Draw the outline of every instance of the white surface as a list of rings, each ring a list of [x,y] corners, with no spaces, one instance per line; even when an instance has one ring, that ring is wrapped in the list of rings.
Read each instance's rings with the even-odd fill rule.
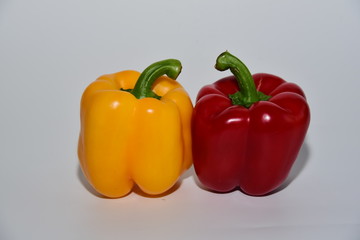
[[[0,5],[0,107],[1,111],[0,126],[0,240],[36,239],[198,239],[360,239],[360,181],[359,114],[360,1],[208,1],[202,0],[164,1],[96,1],[74,0],[52,1],[19,1],[1,0]],[[177,58],[183,62],[183,71],[179,79],[194,100],[200,87],[230,74],[217,71],[213,68],[217,55],[226,49],[241,58],[253,73],[266,72],[278,75],[289,81],[299,84],[307,94],[312,113],[311,125],[303,148],[286,187],[277,193],[264,197],[251,197],[237,191],[227,194],[214,194],[198,187],[192,170],[186,174],[177,189],[170,194],[156,198],[149,198],[135,192],[124,198],[114,200],[99,198],[90,192],[79,170],[76,152],[79,127],[79,101],[84,88],[100,75],[128,69],[142,70],[151,63],[168,58]]]

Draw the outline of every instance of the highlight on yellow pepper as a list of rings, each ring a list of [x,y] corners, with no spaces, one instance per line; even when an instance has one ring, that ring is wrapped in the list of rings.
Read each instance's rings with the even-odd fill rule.
[[[191,118],[193,107],[190,98],[182,86],[175,80],[181,72],[181,62],[172,58],[152,64],[141,73],[130,70],[101,76],[87,87],[82,96],[80,113],[81,125],[78,147],[78,155],[81,168],[87,180],[98,193],[110,198],[116,198],[126,196],[136,183],[143,192],[152,195],[164,193],[176,183],[180,175],[192,165],[191,141]]]

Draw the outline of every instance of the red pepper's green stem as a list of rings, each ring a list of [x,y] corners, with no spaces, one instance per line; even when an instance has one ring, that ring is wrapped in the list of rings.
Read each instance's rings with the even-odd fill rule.
[[[261,92],[257,91],[251,74],[247,67],[236,57],[226,51],[226,52],[220,54],[216,61],[215,68],[220,71],[224,71],[229,69],[233,73],[237,80],[240,91],[229,95],[231,100],[234,105],[241,105],[248,108],[254,103],[260,101],[264,101],[268,100],[271,96],[268,96]]]
[[[130,91],[136,98],[140,99],[144,98],[151,97],[158,99],[162,98],[155,94],[151,89],[152,86],[156,79],[165,74],[169,77],[175,80],[181,72],[182,67],[180,61],[175,59],[168,59],[166,60],[160,61],[153,64],[146,68],[141,74],[135,85],[134,89],[130,90]]]

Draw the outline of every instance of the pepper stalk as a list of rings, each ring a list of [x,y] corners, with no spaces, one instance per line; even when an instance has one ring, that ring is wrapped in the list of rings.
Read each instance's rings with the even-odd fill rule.
[[[134,89],[121,89],[121,90],[130,92],[138,99],[150,97],[160,99],[161,97],[154,93],[151,88],[156,79],[163,75],[167,75],[170,78],[174,80],[178,77],[181,72],[182,68],[181,61],[174,59],[169,59],[161,61],[152,64],[143,71],[139,77],[135,85]]]
[[[238,58],[226,51],[219,55],[218,59],[217,57],[215,68],[220,71],[224,71],[230,69],[237,81],[240,90],[233,94],[229,94],[229,97],[232,101],[232,105],[240,105],[250,109],[251,105],[259,101],[268,101],[271,97],[257,90],[252,76],[250,72],[244,63],[239,60]]]

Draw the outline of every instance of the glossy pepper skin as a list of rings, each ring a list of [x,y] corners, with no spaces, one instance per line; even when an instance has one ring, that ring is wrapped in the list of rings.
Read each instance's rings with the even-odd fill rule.
[[[219,56],[215,67],[221,71],[229,69],[235,76],[226,77],[212,84],[203,87],[198,94],[192,120],[193,154],[194,167],[200,181],[207,189],[219,192],[227,192],[237,188],[250,195],[265,195],[278,188],[286,178],[297,156],[305,137],[310,121],[310,111],[303,91],[296,84],[287,82],[276,76],[263,73],[252,75],[241,61],[226,51]]]
[[[130,192],[136,183],[141,190],[148,194],[154,195],[164,193],[174,185],[181,174],[192,165],[191,140],[191,117],[193,108],[190,98],[181,85],[175,80],[181,71],[181,64],[178,60],[170,59],[152,64],[141,73],[134,71],[124,71],[102,76],[88,86],[83,94],[81,102],[81,128],[78,147],[78,154],[81,167],[86,178],[96,191],[107,197],[114,198],[125,196]]]

